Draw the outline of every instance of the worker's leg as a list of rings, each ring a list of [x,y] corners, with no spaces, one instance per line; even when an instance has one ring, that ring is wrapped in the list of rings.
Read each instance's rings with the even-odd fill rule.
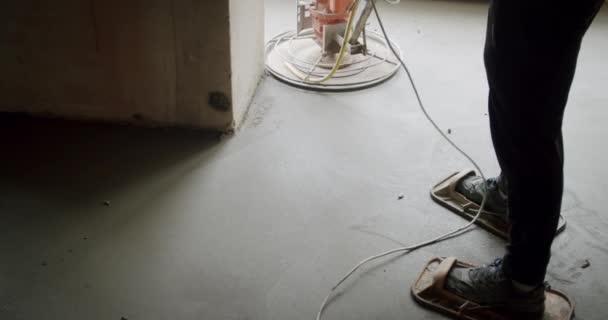
[[[499,306],[507,312],[530,318],[543,318],[545,291],[542,285],[550,255],[550,249],[559,217],[563,187],[563,150],[561,134],[562,119],[575,69],[582,37],[601,4],[601,0],[582,0],[569,2],[494,0],[491,5],[488,26],[485,55],[490,91],[489,107],[492,137],[507,189],[507,209],[511,226],[510,241],[505,259],[497,259],[494,263],[478,268],[453,267],[448,275],[446,287],[460,296],[483,305]]]
[[[514,281],[533,286],[542,284],[550,257],[550,250],[559,218],[563,188],[563,150],[561,134],[562,120],[576,66],[581,40],[602,2],[594,0],[569,1],[568,5],[560,2],[495,0],[492,4],[489,21],[485,57],[490,90],[489,109],[491,128],[495,150],[501,167],[508,183],[508,209],[511,226],[508,249],[505,259],[505,270]]]

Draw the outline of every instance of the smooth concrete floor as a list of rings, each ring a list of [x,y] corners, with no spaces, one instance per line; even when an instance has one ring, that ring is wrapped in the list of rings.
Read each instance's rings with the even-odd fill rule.
[[[271,320],[313,319],[322,300],[336,281],[360,259],[399,246],[415,243],[461,226],[465,221],[432,203],[428,195],[429,187],[447,174],[471,166],[434,133],[419,111],[403,72],[377,88],[351,93],[315,93],[292,88],[268,77],[263,80],[245,123],[233,137],[219,138],[180,130],[159,130],[10,116],[0,116],[1,155],[0,164],[0,319],[130,319],[206,319]],[[608,63],[608,10],[603,10],[586,38],[564,126],[567,153],[564,210],[569,224],[565,233],[557,238],[547,280],[568,293],[576,300],[578,320],[606,319],[608,315],[608,215],[605,211],[608,182],[606,139],[608,135]],[[473,1],[406,1],[396,7],[382,6],[388,29],[403,48],[430,112],[461,146],[480,162],[488,175],[497,173],[485,112],[486,90],[482,59],[486,3]],[[372,263],[347,282],[323,319],[443,319],[419,307],[410,298],[409,287],[425,262],[433,256],[453,255],[481,264],[503,254],[503,241],[475,228],[461,237],[405,255]],[[291,1],[267,1],[268,37],[293,26]],[[592,265],[581,268],[587,258]]]

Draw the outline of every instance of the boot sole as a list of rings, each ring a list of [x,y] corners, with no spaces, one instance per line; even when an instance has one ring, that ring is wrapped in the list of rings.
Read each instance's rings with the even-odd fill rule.
[[[457,183],[464,178],[470,175],[477,175],[476,170],[464,170],[455,173],[440,182],[432,188],[430,194],[432,199],[438,204],[470,221],[474,219],[479,210],[480,206],[467,198],[456,190]],[[506,240],[509,238],[509,224],[498,216],[502,215],[500,214],[484,209],[482,213],[476,222],[477,225],[498,236]],[[556,236],[565,230],[567,222],[561,213],[556,231]]]
[[[449,272],[456,265],[462,267],[471,268],[477,266],[464,262],[458,261],[454,258],[433,258],[425,267],[411,288],[411,293],[415,301],[424,307],[457,319],[476,320],[506,320],[513,319],[536,320],[572,320],[574,316],[574,304],[565,294],[549,287],[545,292],[546,298],[543,309],[534,310],[538,308],[532,305],[507,308],[499,307],[484,306],[465,299],[451,292],[445,288],[446,279]],[[514,308],[521,308],[525,310],[511,310]]]

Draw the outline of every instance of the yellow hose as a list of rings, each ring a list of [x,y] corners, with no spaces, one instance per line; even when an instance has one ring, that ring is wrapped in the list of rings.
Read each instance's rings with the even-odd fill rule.
[[[324,77],[318,80],[310,80],[306,78],[303,79],[304,82],[315,84],[319,84],[327,81],[331,79],[336,73],[339,69],[342,64],[350,38],[352,24],[354,20],[358,6],[360,0],[355,0],[351,8],[349,19],[347,23],[342,45],[339,53],[338,58],[335,63],[330,72]]]

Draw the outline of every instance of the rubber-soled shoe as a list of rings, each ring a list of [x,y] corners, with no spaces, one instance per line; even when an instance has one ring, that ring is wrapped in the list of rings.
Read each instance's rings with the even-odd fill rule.
[[[506,274],[503,269],[503,259],[496,259],[494,262],[486,266],[472,268],[454,267],[448,275],[446,283],[446,289],[465,299],[476,303],[483,307],[503,310],[505,314],[508,314],[519,319],[542,319],[544,312],[545,304],[545,286],[542,285],[529,292],[525,292],[515,288],[512,281]]]
[[[456,191],[460,193],[470,200],[480,205],[483,199],[484,192],[487,196],[485,207],[488,211],[503,215],[506,220],[507,208],[507,203],[506,180],[501,176],[484,180],[482,177],[474,175],[470,175],[459,181],[456,187]]]
[[[486,180],[481,177],[473,169],[467,169],[453,174],[444,179],[432,187],[430,194],[432,199],[440,205],[461,216],[468,220],[472,220],[477,216],[484,192],[488,192],[486,203],[481,214],[476,221],[476,224],[508,241],[509,235],[510,225],[508,217],[508,202],[507,181],[502,176]],[[566,227],[566,221],[564,217],[560,215],[558,226],[556,230],[556,235],[560,234]]]

